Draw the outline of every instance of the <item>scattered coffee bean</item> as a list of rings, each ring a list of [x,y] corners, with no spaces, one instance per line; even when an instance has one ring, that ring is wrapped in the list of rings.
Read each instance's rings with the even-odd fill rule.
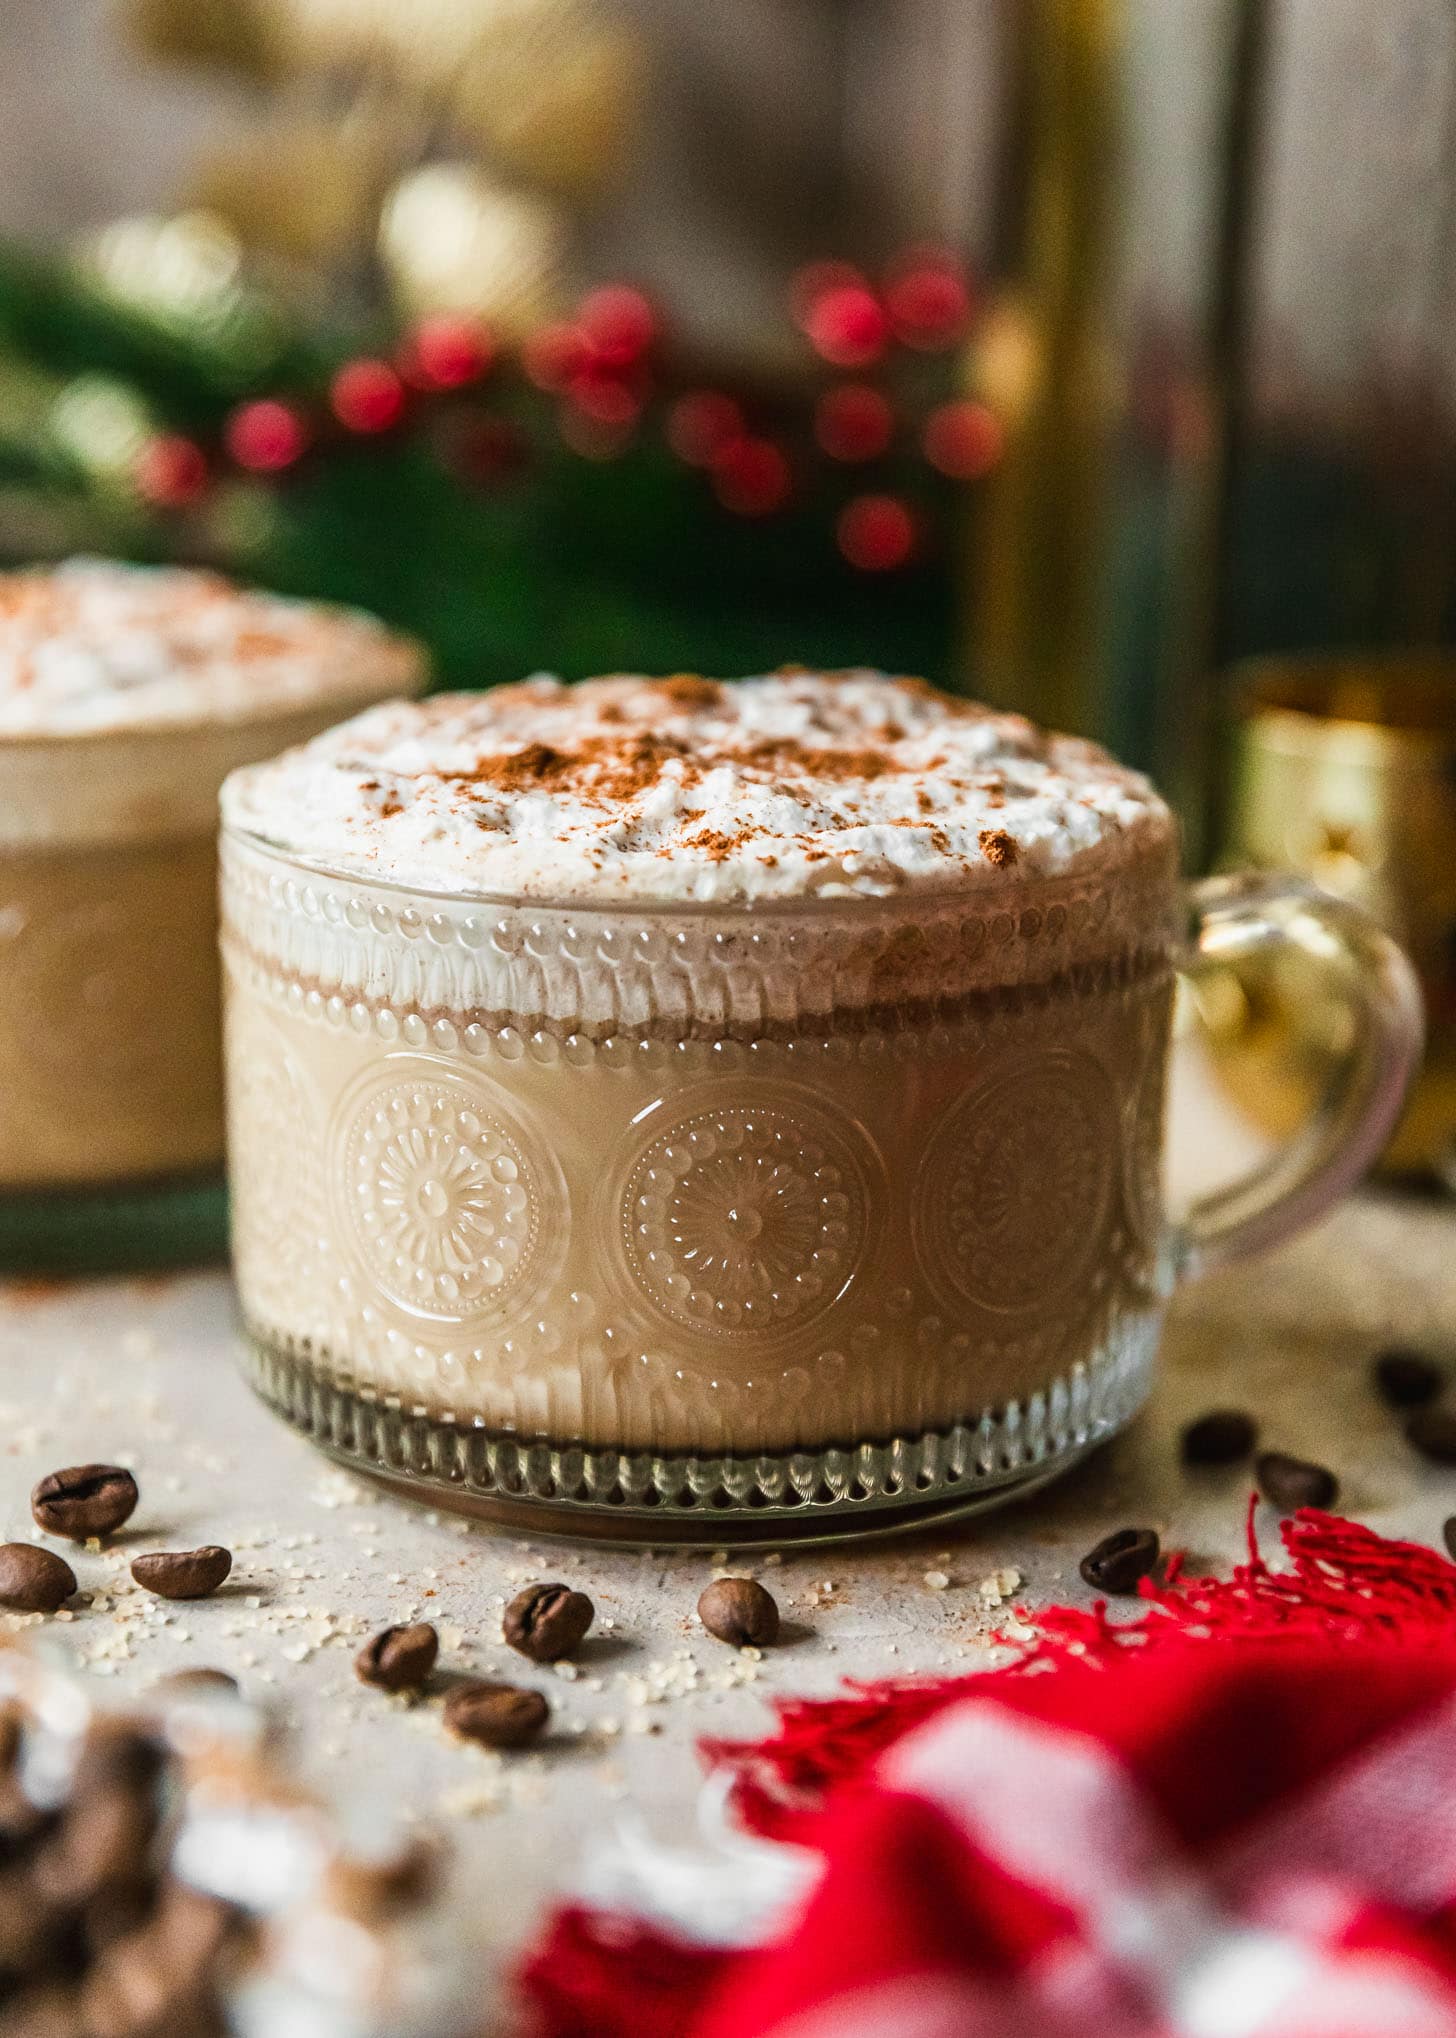
[[[528,1586],[509,1603],[503,1617],[503,1637],[510,1646],[533,1661],[549,1664],[571,1654],[588,1632],[595,1614],[591,1598],[556,1581]]]
[[[438,1634],[430,1623],[389,1626],[371,1638],[355,1656],[355,1674],[365,1683],[394,1693],[421,1688],[430,1675],[438,1656]]]
[[[112,1534],[130,1518],[138,1502],[138,1487],[130,1470],[98,1463],[56,1470],[41,1480],[31,1492],[31,1509],[34,1520],[43,1530],[79,1542]]]
[[[1190,1422],[1181,1433],[1181,1455],[1184,1463],[1191,1466],[1222,1466],[1246,1459],[1253,1450],[1257,1439],[1257,1427],[1252,1417],[1243,1410],[1217,1408]]]
[[[772,1595],[758,1582],[750,1579],[723,1578],[712,1581],[699,1597],[697,1609],[703,1627],[713,1637],[733,1646],[769,1646],[777,1641],[779,1632],[779,1609]]]
[[[155,1595],[171,1600],[194,1600],[209,1596],[221,1586],[232,1570],[231,1552],[220,1546],[203,1546],[191,1551],[157,1552],[140,1555],[131,1562],[131,1574],[136,1583]]]
[[[1085,1582],[1096,1590],[1117,1594],[1134,1594],[1140,1580],[1152,1572],[1160,1556],[1160,1542],[1156,1531],[1148,1528],[1128,1527],[1109,1534],[1084,1556],[1079,1565],[1080,1574]]]
[[[1443,1386],[1445,1377],[1442,1368],[1424,1354],[1404,1348],[1393,1348],[1378,1355],[1372,1362],[1372,1375],[1377,1392],[1389,1407],[1404,1410],[1423,1406],[1436,1398]]]
[[[211,1694],[239,1694],[240,1688],[237,1680],[229,1673],[210,1666],[199,1667],[170,1672],[157,1679],[149,1689],[160,1698],[168,1698]]]
[[[1444,1407],[1424,1407],[1411,1416],[1405,1427],[1405,1436],[1410,1445],[1423,1456],[1442,1466],[1456,1466],[1456,1410]]]
[[[52,1613],[77,1591],[77,1581],[71,1566],[56,1553],[40,1546],[26,1543],[0,1544],[0,1605],[18,1611]]]
[[[1264,1498],[1286,1514],[1304,1508],[1326,1509],[1333,1504],[1338,1494],[1338,1479],[1327,1468],[1291,1455],[1277,1452],[1264,1452],[1257,1458],[1255,1468],[1257,1485]]]
[[[522,1746],[538,1737],[550,1716],[547,1701],[539,1692],[499,1682],[473,1680],[454,1687],[444,1700],[443,1715],[447,1728],[457,1736],[490,1748],[507,1749]]]

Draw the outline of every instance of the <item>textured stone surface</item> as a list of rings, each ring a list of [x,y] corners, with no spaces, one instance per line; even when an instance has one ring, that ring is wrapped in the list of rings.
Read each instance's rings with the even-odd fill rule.
[[[1456,1358],[1456,1216],[1449,1206],[1370,1194],[1253,1271],[1231,1268],[1179,1302],[1153,1407],[1129,1434],[1048,1495],[973,1525],[875,1546],[833,1547],[727,1567],[760,1575],[782,1607],[781,1645],[758,1660],[725,1649],[699,1629],[694,1605],[715,1569],[711,1553],[676,1556],[526,1543],[393,1502],[332,1468],[256,1406],[232,1370],[231,1291],[220,1272],[157,1281],[0,1290],[0,1410],[6,1442],[0,1489],[0,1539],[36,1537],[26,1496],[45,1471],[91,1458],[132,1465],[142,1488],[138,1511],[107,1553],[70,1549],[81,1587],[72,1614],[43,1624],[94,1675],[137,1689],[169,1671],[215,1664],[290,1719],[306,1772],[340,1795],[380,1781],[449,1829],[459,1858],[454,1899],[485,1960],[498,1967],[578,1861],[584,1838],[632,1807],[660,1835],[685,1837],[699,1773],[692,1746],[700,1735],[760,1731],[774,1691],[828,1692],[842,1676],[974,1667],[989,1660],[992,1633],[1047,1599],[1089,1600],[1076,1562],[1109,1527],[1146,1523],[1196,1567],[1224,1568],[1240,1554],[1252,1467],[1186,1473],[1178,1464],[1178,1430],[1204,1408],[1245,1404],[1260,1414],[1262,1444],[1316,1459],[1339,1472],[1345,1509],[1367,1522],[1439,1545],[1441,1521],[1456,1509],[1456,1474],[1416,1458],[1367,1378],[1370,1355],[1395,1341]],[[353,1653],[383,1624],[425,1619],[439,1627],[441,1669],[535,1686],[551,1699],[552,1728],[535,1750],[503,1756],[459,1745],[441,1727],[439,1690],[417,1705],[363,1688],[353,1676]],[[536,1669],[500,1641],[500,1613],[521,1586],[545,1577],[591,1593],[598,1620],[572,1663]],[[234,1550],[233,1575],[215,1597],[173,1607],[135,1590],[126,1567],[139,1550],[213,1542]],[[0,1628],[42,1625],[39,1617],[1,1615]]]

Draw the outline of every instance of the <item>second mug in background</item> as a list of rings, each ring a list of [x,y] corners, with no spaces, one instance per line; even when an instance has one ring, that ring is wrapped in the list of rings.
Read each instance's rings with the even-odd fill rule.
[[[81,560],[0,576],[0,1269],[17,1273],[101,1270],[222,1256],[226,1241],[217,917],[216,793],[227,772],[302,740],[364,704],[424,685],[424,655],[364,614],[247,591],[207,572]]]

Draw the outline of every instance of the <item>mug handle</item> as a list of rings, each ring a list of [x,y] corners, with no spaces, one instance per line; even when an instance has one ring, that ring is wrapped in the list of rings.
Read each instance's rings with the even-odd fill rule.
[[[1205,879],[1188,887],[1189,939],[1177,968],[1191,978],[1204,968],[1235,967],[1245,958],[1282,947],[1299,950],[1336,981],[1352,1014],[1352,1043],[1309,1122],[1253,1172],[1194,1201],[1175,1233],[1175,1266],[1179,1280],[1194,1277],[1224,1262],[1264,1250],[1315,1221],[1356,1181],[1380,1152],[1396,1121],[1423,1042],[1423,1005],[1416,976],[1402,950],[1368,914],[1296,877],[1253,872]]]

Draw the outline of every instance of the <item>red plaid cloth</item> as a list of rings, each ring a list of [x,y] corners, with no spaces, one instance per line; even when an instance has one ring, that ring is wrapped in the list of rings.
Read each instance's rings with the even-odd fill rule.
[[[559,1914],[523,1976],[539,2029],[553,2038],[1075,2038],[1451,2038],[1456,2031],[1456,1568],[1425,1547],[1388,1542],[1355,1525],[1305,1513],[1284,1530],[1293,1569],[1276,1575],[1255,1558],[1232,1579],[1152,1592],[1145,1617],[1125,1628],[1067,1608],[1040,1617],[1041,1639],[1013,1669],[970,1678],[874,1687],[826,1704],[789,1706],[769,1743],[711,1751],[735,1772],[737,1811],[748,1828],[813,1851],[803,1890],[744,1944],[577,1906]]]

